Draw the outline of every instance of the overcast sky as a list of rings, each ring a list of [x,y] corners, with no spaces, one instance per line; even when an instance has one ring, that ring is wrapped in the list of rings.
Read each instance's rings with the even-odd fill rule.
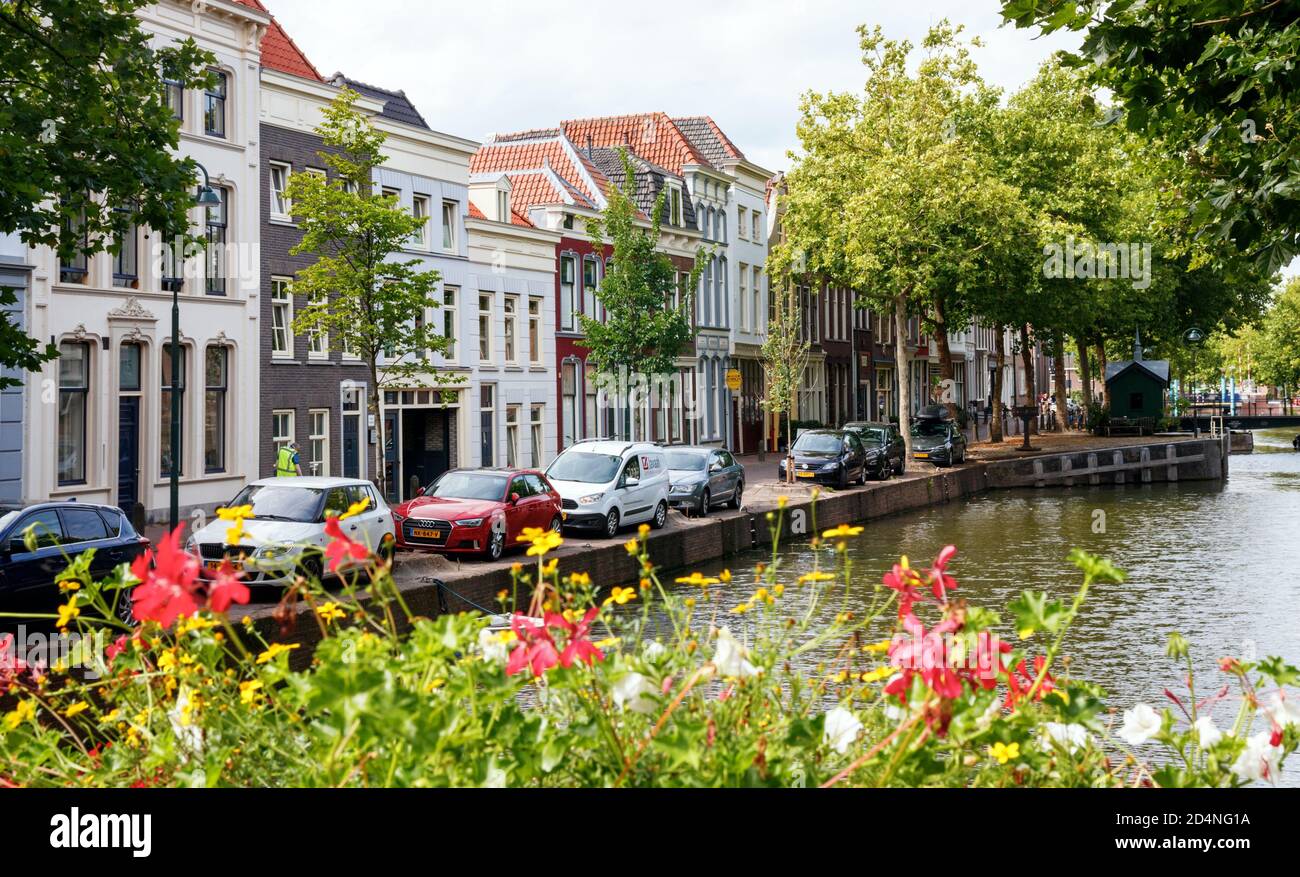
[[[807,90],[860,90],[864,79],[854,29],[859,23],[880,24],[888,36],[920,41],[929,26],[946,17],[986,40],[977,57],[987,81],[1010,90],[1024,83],[1056,48],[1076,46],[1079,38],[1068,34],[1036,39],[1032,32],[999,27],[997,0],[652,0],[643,3],[624,0],[469,0],[457,3],[417,0],[263,0],[325,77],[337,71],[378,86],[405,90],[434,129],[482,141],[490,133],[554,126],[562,119],[661,110],[673,115],[711,115],[750,159],[773,171],[788,168],[799,95]]]

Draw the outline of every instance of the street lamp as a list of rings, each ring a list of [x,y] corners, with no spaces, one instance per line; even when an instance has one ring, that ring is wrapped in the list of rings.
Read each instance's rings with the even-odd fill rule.
[[[179,294],[180,284],[172,284],[171,336],[171,379],[170,468],[169,476],[170,502],[170,530],[174,532],[179,525],[179,488],[181,407],[176,382],[180,379]],[[203,165],[196,163],[197,168],[203,173],[203,184],[198,188],[196,203],[205,208],[221,205],[221,198],[211,186],[209,173]]]

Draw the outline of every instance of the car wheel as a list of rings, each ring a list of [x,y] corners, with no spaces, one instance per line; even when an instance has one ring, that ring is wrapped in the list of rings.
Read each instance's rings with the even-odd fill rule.
[[[905,472],[905,463],[901,456],[897,463],[893,468],[893,474],[902,476]]]
[[[505,544],[505,531],[494,529],[490,535],[484,552],[486,557],[491,560],[499,560],[503,555]]]
[[[731,501],[730,506],[739,511],[742,507],[744,488],[744,483],[742,479],[741,481],[738,481]]]
[[[707,516],[711,505],[711,496],[710,491],[706,488],[702,493],[696,512],[696,516],[701,517]]]
[[[867,464],[864,462],[861,469],[858,481],[859,484],[865,486],[868,479]]]
[[[394,557],[395,551],[395,538],[390,534],[386,534],[381,540],[380,544],[376,553],[380,560],[385,563],[391,563]]]
[[[134,586],[123,588],[118,592],[117,603],[115,607],[115,615],[117,619],[128,625],[134,625],[136,621],[133,611],[133,603],[132,594]]]
[[[661,501],[658,505],[651,523],[652,529],[660,529],[665,525],[668,511],[667,502]]]
[[[315,554],[309,554],[302,557],[299,561],[297,567],[298,574],[309,581],[323,582],[324,579],[322,561],[320,556]]]
[[[619,527],[619,514],[617,509],[611,509],[607,515],[605,526],[605,535],[612,538],[617,534]]]
[[[555,515],[550,524],[550,531],[558,533],[562,531],[563,523],[562,519],[559,515]]]
[[[839,490],[843,490],[847,488],[849,482],[847,473],[847,469],[845,466],[841,466],[839,473],[837,485]]]

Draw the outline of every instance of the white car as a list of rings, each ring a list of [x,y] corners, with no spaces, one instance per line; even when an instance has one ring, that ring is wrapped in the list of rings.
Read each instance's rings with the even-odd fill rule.
[[[597,530],[612,538],[623,525],[647,522],[655,529],[662,527],[667,519],[670,480],[662,448],[651,443],[610,440],[585,440],[570,446],[551,463],[544,474],[561,495],[565,528]]]
[[[245,572],[244,582],[251,585],[290,585],[298,573],[319,578],[324,574],[324,550],[330,541],[325,532],[326,517],[344,515],[355,502],[370,501],[365,510],[340,522],[344,535],[383,557],[391,557],[395,545],[392,512],[371,482],[357,479],[328,477],[286,477],[264,479],[248,484],[227,506],[251,505],[253,517],[243,521],[244,536],[238,545],[227,544],[227,534],[234,522],[216,519],[194,533],[187,542],[186,550],[198,556],[206,573],[216,569],[228,557]]]

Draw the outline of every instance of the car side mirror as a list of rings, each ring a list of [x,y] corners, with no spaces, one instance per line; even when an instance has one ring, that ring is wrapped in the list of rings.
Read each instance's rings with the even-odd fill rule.
[[[426,493],[426,488],[422,486],[417,489],[415,493],[415,497],[422,497]]]
[[[624,488],[628,488],[635,487],[639,485],[639,479],[635,477],[629,477],[625,479],[623,486]]]
[[[510,496],[510,501],[513,506],[518,503],[520,499],[520,494],[512,492]]]
[[[723,467],[720,463],[715,462],[710,465],[709,470],[712,473],[721,471]]]

